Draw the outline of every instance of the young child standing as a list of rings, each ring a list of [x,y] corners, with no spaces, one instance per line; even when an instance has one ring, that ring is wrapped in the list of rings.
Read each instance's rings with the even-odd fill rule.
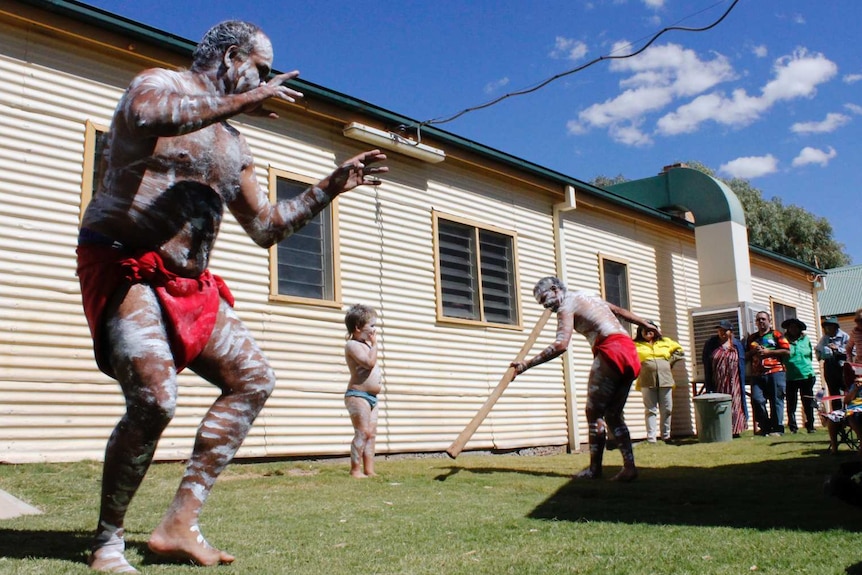
[[[350,373],[350,379],[345,396],[345,404],[351,419],[355,434],[351,444],[350,467],[350,475],[356,478],[363,478],[376,475],[374,471],[374,458],[379,408],[377,395],[381,390],[381,374],[377,361],[378,349],[376,343],[376,312],[368,306],[357,304],[349,308],[345,316],[348,340],[345,347],[345,357]]]

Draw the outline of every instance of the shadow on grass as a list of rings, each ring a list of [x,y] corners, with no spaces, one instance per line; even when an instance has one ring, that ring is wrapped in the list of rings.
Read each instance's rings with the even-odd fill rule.
[[[565,521],[600,521],[639,524],[667,524],[761,529],[788,529],[814,532],[841,529],[852,532],[862,532],[862,522],[839,500],[824,493],[824,482],[852,452],[837,456],[808,457],[709,467],[678,466],[651,468],[640,465],[638,481],[624,484],[608,481],[620,468],[614,465],[605,466],[605,479],[595,480],[571,479],[527,515],[532,518]],[[511,467],[453,467],[434,479],[443,481],[460,473],[478,474],[509,473],[553,477],[572,477],[566,474]],[[862,574],[862,563],[848,568],[848,573]],[[806,454],[822,454],[822,450],[805,450]]]
[[[85,562],[89,551],[89,547],[93,536],[92,532],[78,531],[0,529],[0,557],[20,559],[31,558],[40,558],[64,560],[74,562]]]
[[[823,483],[838,464],[807,458],[720,466],[709,468],[680,466],[661,468],[641,468],[638,480],[627,485],[605,481],[570,480],[529,514],[531,518],[571,521],[602,521],[764,529],[788,529],[806,531],[821,531],[840,529],[852,532],[862,532],[862,527],[856,514],[847,512],[847,507],[824,494]],[[615,469],[607,469],[605,473],[614,473]]]

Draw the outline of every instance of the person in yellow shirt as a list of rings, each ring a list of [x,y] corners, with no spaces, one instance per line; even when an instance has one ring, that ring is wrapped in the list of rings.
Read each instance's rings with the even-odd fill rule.
[[[658,434],[657,416],[660,416],[661,438],[666,441],[671,438],[671,420],[673,408],[673,398],[674,378],[671,370],[674,364],[684,356],[684,351],[680,344],[668,337],[661,337],[657,327],[638,327],[634,340],[641,366],[641,370],[636,383],[636,389],[641,391],[645,410],[645,418],[647,429],[647,442],[656,443]]]

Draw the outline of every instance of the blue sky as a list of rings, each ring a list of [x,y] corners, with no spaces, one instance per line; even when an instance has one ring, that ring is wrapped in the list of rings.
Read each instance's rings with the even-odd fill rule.
[[[666,164],[699,160],[725,177],[745,177],[768,198],[777,197],[827,219],[855,264],[862,263],[862,231],[858,197],[862,182],[862,147],[858,143],[862,121],[862,52],[858,45],[862,3],[857,0],[741,0],[723,22],[707,32],[667,32],[638,57],[602,62],[560,79],[531,94],[511,98],[437,127],[585,181],[621,174],[630,179],[653,176]],[[258,23],[273,40],[276,70],[299,69],[304,79],[420,121],[444,118],[511,92],[522,90],[598,57],[634,52],[656,33],[667,26],[704,27],[717,19],[731,6],[731,0],[466,0],[348,2],[340,0],[247,1],[205,0],[88,0],[88,4],[197,42],[211,25],[231,17]]]

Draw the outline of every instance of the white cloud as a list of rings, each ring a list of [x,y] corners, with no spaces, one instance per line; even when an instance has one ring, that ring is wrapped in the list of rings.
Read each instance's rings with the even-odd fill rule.
[[[822,167],[826,167],[831,159],[835,158],[837,154],[836,150],[830,146],[827,151],[825,151],[810,147],[804,147],[792,162],[792,166],[797,167],[813,164],[818,164]]]
[[[842,81],[847,84],[852,84],[862,80],[862,74],[847,74],[843,76]]]
[[[503,77],[503,78],[490,82],[484,87],[484,92],[487,94],[491,94],[497,92],[501,88],[507,85],[510,81],[508,77]]]
[[[811,97],[815,95],[817,86],[833,78],[837,72],[837,65],[819,53],[810,54],[804,49],[797,49],[793,54],[780,58],[775,62],[774,69],[776,78],[768,83],[762,90],[765,101],[770,105],[781,100],[788,100],[803,97]]]
[[[630,145],[646,145],[656,134],[665,136],[696,132],[702,124],[709,121],[735,128],[744,127],[757,121],[776,104],[797,99],[814,97],[819,86],[837,76],[837,65],[820,53],[810,53],[803,47],[774,61],[771,78],[762,87],[759,94],[750,94],[743,88],[734,89],[729,94],[715,90],[719,84],[737,79],[737,75],[725,55],[713,53],[707,58],[677,44],[670,43],[651,47],[635,57],[614,59],[609,63],[609,70],[622,76],[619,82],[620,94],[584,108],[567,125],[570,134],[583,134],[594,128],[608,130],[608,135],[616,141]],[[796,124],[800,132],[835,129],[847,121],[838,114],[819,124]],[[662,113],[680,99],[685,101],[674,110],[667,112],[656,121],[654,131],[647,128],[647,119],[651,114]],[[610,53],[618,56],[633,52],[633,48],[625,41],[615,43]],[[558,37],[558,49],[569,49],[568,40]]]
[[[743,89],[736,89],[728,99],[717,93],[707,94],[699,97],[659,119],[657,123],[658,133],[665,135],[673,135],[695,132],[702,123],[708,120],[712,120],[722,124],[734,126],[741,126],[749,124],[756,120],[765,108],[762,101],[755,97],[749,97]]]
[[[646,112],[658,110],[669,104],[672,100],[672,95],[669,90],[659,87],[642,87],[634,90],[627,90],[615,98],[600,104],[595,104],[582,111],[579,115],[579,121],[587,126],[604,128],[624,122],[638,122]]]
[[[797,13],[793,15],[793,22],[797,24],[806,24],[806,20],[802,14]]]
[[[646,7],[653,9],[659,9],[663,7],[665,3],[665,0],[643,0]]]
[[[808,122],[796,123],[791,126],[791,132],[802,134],[815,133],[830,133],[850,122],[851,118],[846,115],[838,113],[828,113],[825,119],[819,122]]]
[[[626,145],[640,147],[652,144],[652,139],[640,130],[639,126],[633,125],[614,125],[609,129],[609,134],[614,141]]]
[[[733,178],[751,179],[777,172],[778,160],[769,153],[765,156],[740,157],[720,166],[719,172],[726,174]]]
[[[805,49],[798,49],[793,54],[777,59],[773,67],[774,79],[770,81],[762,88],[760,96],[750,96],[742,89],[734,90],[730,98],[718,93],[713,93],[701,96],[659,119],[657,125],[659,133],[668,135],[695,132],[700,124],[708,120],[735,127],[745,126],[757,120],[761,115],[778,102],[800,98],[811,98],[816,94],[817,86],[831,79],[837,72],[837,66],[820,53],[810,54]]]
[[[588,52],[588,47],[584,42],[559,36],[555,37],[555,47],[548,55],[553,58],[566,59],[576,61],[583,59]]]
[[[752,48],[752,52],[755,56],[759,58],[763,58],[767,57],[768,53],[768,48],[764,45],[759,45]]]
[[[848,103],[844,105],[845,108],[853,113],[858,115],[862,115],[862,106],[860,106],[856,104],[850,103]]]
[[[640,127],[647,114],[657,112],[667,107],[677,98],[696,95],[736,76],[725,56],[716,53],[711,60],[703,60],[694,51],[675,44],[667,44],[650,48],[635,58],[613,60],[610,65],[611,71],[628,75],[619,82],[622,92],[615,97],[588,107],[580,112],[577,119],[568,123],[569,133],[582,134],[592,128],[608,129],[610,137],[619,142],[638,146],[651,143],[651,139]],[[631,48],[625,42],[618,42],[611,53],[622,54],[630,52]]]

